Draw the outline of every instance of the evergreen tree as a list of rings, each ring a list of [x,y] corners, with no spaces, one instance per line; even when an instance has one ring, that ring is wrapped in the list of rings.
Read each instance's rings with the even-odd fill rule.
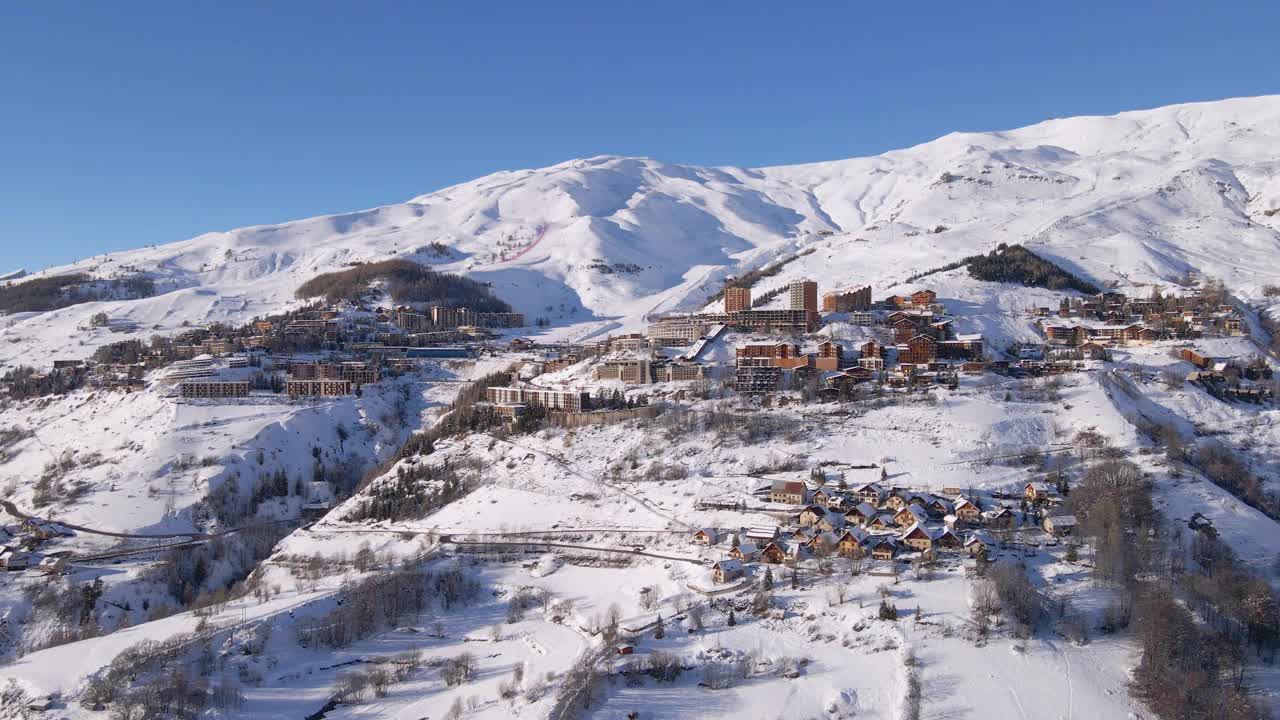
[[[883,598],[878,611],[878,619],[896,621],[898,617],[896,606],[887,602],[888,601]]]

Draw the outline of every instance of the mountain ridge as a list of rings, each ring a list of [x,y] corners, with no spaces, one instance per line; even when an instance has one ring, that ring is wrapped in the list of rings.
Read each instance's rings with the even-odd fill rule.
[[[100,311],[161,333],[186,322],[240,322],[294,303],[293,290],[316,275],[356,263],[403,257],[491,284],[495,293],[532,317],[547,317],[556,336],[581,337],[640,326],[653,313],[700,309],[726,279],[811,247],[815,251],[774,280],[813,276],[824,288],[860,283],[887,290],[911,274],[1006,243],[1021,243],[1102,285],[1168,282],[1189,269],[1220,277],[1244,297],[1259,298],[1263,287],[1280,281],[1269,267],[1280,245],[1280,187],[1280,96],[1261,96],[1051,120],[1020,128],[990,132],[954,132],[922,144],[867,157],[760,168],[691,166],[638,157],[606,155],[567,160],[545,168],[500,171],[391,205],[200,235],[173,243],[102,255],[29,275],[87,272],[104,277],[142,271],[156,280],[162,294],[141,300],[83,304],[35,317],[12,318],[3,334],[62,336]],[[49,352],[69,352],[69,343],[49,342]],[[12,362],[14,353],[0,351],[0,363]],[[445,255],[427,250],[445,245]]]

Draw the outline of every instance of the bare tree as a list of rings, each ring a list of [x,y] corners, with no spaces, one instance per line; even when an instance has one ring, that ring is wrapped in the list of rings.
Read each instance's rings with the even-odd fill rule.
[[[379,698],[386,697],[387,693],[392,681],[391,674],[384,665],[378,664],[368,671],[368,680],[373,689],[375,696]]]

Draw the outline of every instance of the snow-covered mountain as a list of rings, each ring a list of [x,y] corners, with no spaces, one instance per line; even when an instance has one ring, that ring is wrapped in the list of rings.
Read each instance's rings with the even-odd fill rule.
[[[1272,403],[1229,402],[1190,382],[1174,341],[1113,347],[1111,356],[1050,380],[967,374],[956,385],[836,403],[762,403],[718,392],[652,420],[524,433],[458,431],[421,452],[402,452],[410,432],[441,425],[463,384],[524,363],[520,352],[426,365],[341,398],[289,399],[261,393],[230,403],[175,399],[168,370],[155,370],[140,393],[109,393],[93,388],[0,404],[0,498],[78,531],[36,547],[43,560],[73,553],[65,574],[0,572],[0,717],[38,697],[69,718],[132,715],[150,689],[192,678],[221,690],[207,717],[460,717],[479,718],[560,717],[578,667],[595,668],[604,617],[615,615],[640,658],[666,653],[699,670],[676,680],[609,683],[582,718],[667,717],[753,717],[904,718],[923,681],[925,713],[1001,718],[1154,717],[1129,694],[1141,645],[1109,617],[1123,591],[1094,575],[1097,548],[1044,537],[1024,515],[1025,534],[997,551],[1053,603],[1055,619],[1021,631],[1014,622],[973,634],[980,581],[954,556],[900,578],[891,560],[872,575],[843,560],[833,574],[810,557],[787,568],[752,567],[751,588],[725,587],[703,601],[709,564],[724,557],[742,529],[775,524],[792,513],[758,498],[762,480],[890,478],[901,487],[970,496],[991,505],[1054,469],[1080,498],[1091,458],[1126,456],[1152,481],[1152,502],[1184,545],[1205,522],[1247,567],[1279,569],[1280,524],[1174,454],[1219,442],[1273,490],[1280,450],[1280,413]],[[0,318],[0,367],[87,356],[95,345],[210,321],[241,321],[288,307],[303,281],[356,262],[403,257],[485,281],[520,311],[553,321],[542,337],[580,339],[639,327],[654,313],[703,308],[725,279],[788,258],[783,270],[757,283],[757,294],[807,276],[826,289],[872,283],[876,299],[911,287],[907,278],[1003,243],[1020,243],[1099,284],[1128,289],[1194,272],[1219,278],[1254,308],[1280,309],[1263,289],[1280,281],[1280,95],[1049,122],[1009,132],[956,134],[872,158],[759,169],[690,167],[637,158],[600,157],[492,175],[383,208],[221,233],[95,258],[34,274],[150,275],[159,294]],[[1012,340],[1038,339],[1028,307],[1054,306],[1062,293],[980,281],[958,268],[924,277],[964,332],[982,332],[995,355]],[[442,593],[424,612],[389,614],[345,645],[322,631],[345,626],[408,567],[428,568],[422,584]],[[538,385],[683,398],[690,389],[595,379],[592,358],[532,380]],[[337,489],[355,491],[323,518],[276,538],[264,532]],[[1262,351],[1250,336],[1199,339],[1204,356],[1245,361]],[[342,694],[359,665],[397,678],[368,704]],[[1246,681],[1262,699],[1280,699],[1280,676],[1253,660]],[[476,543],[510,538],[548,553],[513,562]],[[833,319],[820,332],[850,344],[885,333]],[[198,531],[220,534],[195,551],[184,542],[157,553],[157,536]],[[701,358],[724,366],[747,335],[731,331]],[[479,671],[457,686],[442,669],[468,652]],[[706,680],[731,659],[745,674],[714,691]],[[466,475],[466,489],[445,502],[441,467]],[[719,545],[691,545],[693,528],[716,529]],[[357,514],[374,501],[415,512]],[[118,323],[98,328],[89,317],[103,311]],[[885,601],[903,613],[901,621],[878,614]],[[476,590],[443,599],[455,582]]]
[[[814,164],[755,169],[692,167],[643,158],[601,157],[568,161],[548,168],[501,172],[381,208],[198,236],[187,241],[98,256],[34,275],[87,271],[104,276],[139,270],[154,275],[163,294],[142,300],[94,303],[10,321],[0,358],[4,365],[35,349],[54,355],[122,337],[69,332],[99,311],[135,322],[141,334],[174,329],[184,321],[238,321],[282,307],[302,281],[350,263],[402,256],[492,283],[496,293],[532,317],[549,317],[564,336],[581,337],[640,325],[647,314],[701,307],[725,279],[804,249],[814,249],[770,282],[778,284],[796,276],[814,277],[823,288],[871,282],[879,294],[909,275],[1006,242],[1023,244],[1098,282],[1128,285],[1172,279],[1191,269],[1221,278],[1241,296],[1257,298],[1263,285],[1280,282],[1274,259],[1280,240],[1280,95],[1181,105],[1109,116],[1053,120],[1013,131],[951,134],[928,143],[878,156]]]

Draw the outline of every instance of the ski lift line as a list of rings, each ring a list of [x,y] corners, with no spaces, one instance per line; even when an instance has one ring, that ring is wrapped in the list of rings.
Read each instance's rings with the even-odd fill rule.
[[[511,256],[504,256],[500,258],[499,263],[512,262],[525,255],[540,243],[544,239],[549,228],[549,223],[543,223],[540,227],[537,237],[529,244]]]
[[[990,460],[1015,458],[1023,456],[1027,452],[1018,452],[1018,453],[990,456],[986,456],[945,463],[940,463],[943,466],[959,465]],[[1073,446],[1059,447],[1050,446],[1050,448],[1040,451],[1046,454],[1063,453],[1071,452],[1077,449]]]

